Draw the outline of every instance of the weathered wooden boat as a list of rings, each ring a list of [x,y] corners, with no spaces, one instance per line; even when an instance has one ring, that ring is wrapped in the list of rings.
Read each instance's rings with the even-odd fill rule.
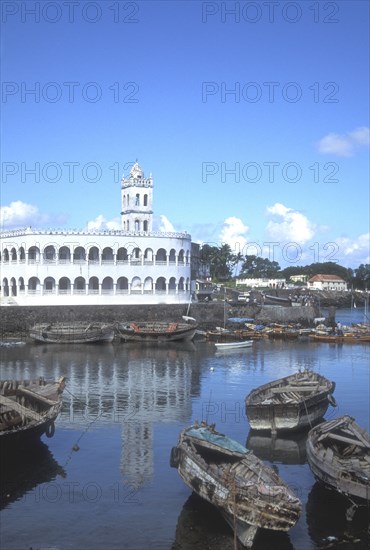
[[[177,446],[171,450],[170,465],[176,468],[183,481],[197,494],[212,504],[219,510],[231,527],[239,540],[244,546],[251,548],[258,529],[263,528],[287,532],[298,520],[301,510],[301,502],[273,470],[268,467],[249,450],[237,442],[216,431],[213,426],[202,423],[200,426],[196,424],[182,431]]]
[[[47,382],[42,377],[35,381],[5,380],[0,380],[0,442],[1,450],[6,449],[9,444],[24,442],[25,440],[38,438],[45,433],[47,437],[53,437],[55,429],[54,423],[62,407],[62,395],[65,385],[65,377],[61,377],[58,381]]]
[[[268,430],[272,432],[287,430],[297,430],[315,424],[327,411],[329,404],[336,405],[333,395],[335,388],[335,383],[327,379],[321,375],[309,370],[304,370],[283,378],[270,382],[252,390],[246,398],[246,412],[251,428],[257,430]]]
[[[30,331],[30,337],[37,342],[46,343],[69,344],[92,343],[104,343],[113,341],[115,334],[114,326],[109,324],[97,323],[42,323],[32,327]]]
[[[156,342],[171,342],[181,340],[192,340],[197,329],[197,325],[195,323],[175,322],[165,323],[167,322],[133,322],[129,323],[121,323],[117,325],[117,329],[119,336],[123,341],[130,342],[155,343]]]
[[[370,343],[370,334],[358,333],[354,332],[350,333],[348,332],[341,335],[335,334],[320,334],[314,333],[310,334],[310,338],[314,341],[319,342],[344,344],[346,343],[357,344],[355,343],[361,344]]]
[[[226,350],[230,350],[243,348],[250,347],[254,344],[252,340],[240,340],[242,341],[226,342],[216,342],[215,345],[217,349],[221,351]]]
[[[306,445],[308,463],[315,477],[326,485],[347,496],[370,501],[370,437],[366,430],[358,426],[353,417],[347,415],[319,424],[309,432]]]
[[[277,324],[270,325],[269,330],[267,334],[269,338],[274,339],[298,339],[301,334],[300,330],[297,326]]]

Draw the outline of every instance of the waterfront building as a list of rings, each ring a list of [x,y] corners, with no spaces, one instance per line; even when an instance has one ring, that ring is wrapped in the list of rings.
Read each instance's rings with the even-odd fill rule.
[[[123,177],[121,184],[121,229],[102,231],[41,230],[30,227],[1,233],[1,304],[9,305],[84,305],[188,303],[191,295],[191,236],[187,233],[153,231],[153,180],[150,175],[147,179],[136,161],[127,178]]]
[[[307,287],[311,290],[326,290],[347,291],[347,283],[340,277],[336,275],[321,274],[317,274],[309,279],[307,282]]]

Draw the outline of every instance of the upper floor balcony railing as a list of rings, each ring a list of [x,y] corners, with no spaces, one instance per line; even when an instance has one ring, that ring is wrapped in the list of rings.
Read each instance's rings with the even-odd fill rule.
[[[134,258],[128,257],[124,259],[117,259],[116,255],[109,259],[97,259],[65,257],[52,259],[40,257],[29,257],[18,261],[12,260],[3,260],[1,263],[2,266],[20,264],[37,265],[45,265],[49,267],[61,265],[91,265],[89,266],[107,265],[147,266],[149,265],[158,266],[175,266],[182,267],[190,265],[190,257],[172,259],[155,259],[157,258],[148,259],[144,257],[138,258]]]
[[[39,230],[28,227],[26,228],[0,232],[0,238],[9,238],[21,236],[40,235],[44,235],[51,236],[55,235],[76,236],[102,236],[113,237],[118,236],[134,238],[146,237],[165,238],[175,238],[191,240],[191,235],[185,231],[186,232],[166,232],[152,231],[148,232],[136,231],[112,230],[98,231],[81,229],[83,230],[65,230],[51,229]]]

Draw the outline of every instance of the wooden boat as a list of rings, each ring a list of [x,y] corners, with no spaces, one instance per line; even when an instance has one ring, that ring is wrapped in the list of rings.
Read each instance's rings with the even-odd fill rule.
[[[352,332],[354,333],[345,333],[341,335],[333,334],[319,334],[315,333],[310,335],[310,337],[313,341],[329,343],[341,343],[339,344],[348,343],[357,343],[361,344],[370,343],[370,334],[358,333]]]
[[[257,430],[268,430],[272,432],[301,429],[314,424],[325,414],[329,405],[336,406],[333,394],[335,387],[335,383],[312,371],[304,370],[283,378],[270,382],[252,390],[246,398],[246,412],[251,428]]]
[[[366,500],[370,503],[370,436],[365,430],[357,425],[354,418],[346,415],[318,425],[309,432],[306,446],[308,463],[316,478],[337,491],[347,496]]]
[[[301,510],[301,502],[273,470],[269,468],[249,450],[237,442],[216,431],[213,426],[202,423],[200,426],[196,424],[182,431],[177,446],[172,449],[171,454],[170,465],[178,470],[179,475],[188,486],[200,496],[215,506],[222,514],[234,531],[240,542],[249,549],[259,528],[266,528],[279,531],[288,531],[298,520]]]
[[[121,340],[128,342],[145,342],[149,343],[160,342],[169,342],[181,340],[192,340],[197,329],[197,325],[193,323],[189,324],[184,322],[177,323],[173,322],[169,323],[163,322],[132,322],[128,324],[121,323],[116,327]]]
[[[221,342],[215,343],[217,350],[229,350],[243,348],[250,347],[254,344],[252,340],[241,340],[243,341],[225,342]]]
[[[115,331],[112,325],[100,323],[58,323],[52,324],[44,323],[33,326],[30,331],[30,337],[37,342],[47,343],[68,344],[93,343],[101,343],[112,342],[115,335]]]
[[[270,329],[268,332],[268,337],[274,339],[297,339],[301,335],[300,328],[294,326],[288,325],[274,324],[269,327]]]
[[[54,423],[62,407],[62,401],[61,397],[65,386],[65,377],[61,377],[58,381],[46,382],[43,377],[33,381],[4,380],[0,381],[0,440],[1,450],[6,449],[9,444],[40,437],[44,432],[47,437],[53,437],[55,429]]]

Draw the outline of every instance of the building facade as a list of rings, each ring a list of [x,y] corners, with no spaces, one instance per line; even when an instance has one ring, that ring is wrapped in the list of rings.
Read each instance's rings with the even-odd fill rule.
[[[311,290],[326,290],[347,291],[347,283],[343,279],[336,275],[318,274],[309,279],[307,282],[307,287]]]
[[[128,177],[123,177],[121,187],[121,230],[99,231],[37,230],[29,228],[1,233],[1,304],[18,305],[68,305],[188,303],[191,295],[191,237],[188,233],[152,232],[153,207],[153,177],[145,178],[139,164],[135,163]]]
[[[236,286],[244,286],[250,288],[283,288],[286,284],[286,280],[279,278],[254,278],[236,278]]]

